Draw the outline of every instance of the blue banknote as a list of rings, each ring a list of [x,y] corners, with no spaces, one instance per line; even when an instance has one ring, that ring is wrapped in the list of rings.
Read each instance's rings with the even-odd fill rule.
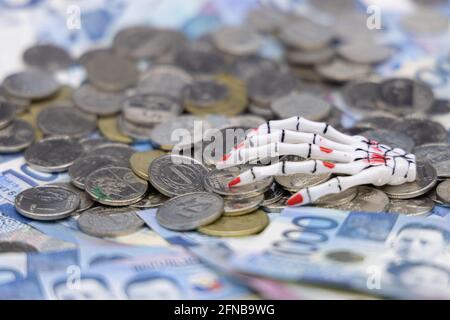
[[[314,208],[286,208],[268,227],[262,234],[247,241],[245,247],[234,247],[232,252],[222,252],[222,261],[238,272],[289,281],[302,281],[330,285],[362,291],[374,295],[402,298],[450,298],[450,253],[449,249],[450,237],[450,223],[446,220],[431,218],[410,217],[388,213],[377,213],[345,212],[328,209]],[[205,244],[198,253],[205,256],[210,252],[215,252],[214,244]],[[220,258],[220,253],[215,258]]]
[[[148,255],[114,262],[98,264],[86,269],[76,269],[77,263],[76,257],[66,259],[66,265],[61,265],[62,269],[50,270],[44,268],[25,277],[7,283],[0,287],[0,297],[7,299],[56,299],[67,300],[90,299],[227,299],[235,299],[247,297],[251,294],[249,290],[226,277],[216,273],[204,265],[194,256],[183,250],[172,248],[164,248],[160,250],[154,250]]]

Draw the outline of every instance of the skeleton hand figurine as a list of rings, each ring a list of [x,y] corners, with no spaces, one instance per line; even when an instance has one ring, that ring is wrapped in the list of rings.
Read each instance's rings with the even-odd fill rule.
[[[230,187],[248,184],[268,176],[302,173],[314,174],[329,173],[344,174],[349,176],[337,176],[322,184],[303,189],[298,192],[288,199],[287,205],[304,205],[310,203],[327,194],[338,193],[352,187],[365,184],[382,185],[397,185],[416,180],[416,172],[415,156],[397,148],[392,149],[373,140],[369,140],[361,136],[350,136],[342,133],[325,123],[315,122],[299,117],[294,117],[282,120],[273,120],[261,125],[248,134],[244,141],[237,146],[216,165],[219,169],[258,160],[285,155],[294,155],[313,160],[298,162],[280,161],[272,165],[255,167],[241,174],[229,183]]]

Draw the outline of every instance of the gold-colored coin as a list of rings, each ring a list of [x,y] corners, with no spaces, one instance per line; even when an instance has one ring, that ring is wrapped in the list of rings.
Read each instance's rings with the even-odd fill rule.
[[[33,128],[35,132],[35,136],[36,140],[37,141],[41,140],[44,136],[41,130],[38,128],[37,123],[37,115],[29,112],[25,112],[27,113],[22,113],[16,117],[29,123]]]
[[[130,137],[122,133],[119,128],[116,116],[112,116],[110,117],[100,117],[97,122],[97,126],[99,130],[106,139],[116,142],[130,144],[134,141]]]
[[[152,151],[138,152],[135,153],[131,156],[130,161],[131,167],[135,174],[144,179],[149,180],[149,176],[148,171],[149,167],[153,160],[157,158],[166,154],[165,152],[158,150],[150,150]]]
[[[260,232],[265,229],[269,222],[267,215],[262,210],[258,210],[251,213],[245,215],[232,217],[223,216],[211,224],[201,227],[197,230],[201,233],[212,236],[231,237],[246,236],[255,234]]]

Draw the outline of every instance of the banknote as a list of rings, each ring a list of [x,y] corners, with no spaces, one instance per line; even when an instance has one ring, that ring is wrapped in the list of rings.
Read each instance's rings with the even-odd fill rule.
[[[449,245],[449,224],[430,218],[410,217],[387,213],[379,213],[345,212],[319,208],[288,208],[277,217],[263,233],[246,242],[245,248],[239,248],[226,254],[229,265],[237,271],[289,281],[304,281],[319,284],[328,284],[365,292],[371,295],[406,298],[448,298],[450,294],[449,279],[450,258]],[[200,254],[207,256],[209,251],[205,248]],[[215,252],[214,245],[210,245],[209,252]]]
[[[44,269],[24,279],[8,283],[0,287],[0,297],[7,299],[25,298],[34,299],[59,299],[63,300],[86,299],[214,299],[234,299],[251,297],[251,291],[227,278],[216,273],[199,262],[199,260],[184,250],[172,248],[154,250],[148,255],[114,262],[95,265],[90,268],[78,270],[71,264],[66,270],[49,272]],[[27,297],[20,288],[33,288]]]

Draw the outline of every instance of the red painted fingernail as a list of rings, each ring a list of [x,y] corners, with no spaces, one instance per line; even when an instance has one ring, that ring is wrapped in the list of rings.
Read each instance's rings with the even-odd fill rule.
[[[290,207],[291,206],[302,203],[303,202],[303,198],[301,194],[299,194],[301,193],[297,194],[288,199],[287,203]]]
[[[228,183],[228,187],[231,187],[241,182],[241,181],[240,177],[237,177]]]
[[[231,153],[229,154],[227,154],[223,156],[222,161],[225,161],[229,159],[231,155]]]
[[[327,161],[323,161],[323,165],[326,167],[330,168],[331,169],[335,167],[335,164]]]
[[[320,150],[323,152],[327,153],[331,153],[333,150],[329,148],[324,147],[320,147]]]

